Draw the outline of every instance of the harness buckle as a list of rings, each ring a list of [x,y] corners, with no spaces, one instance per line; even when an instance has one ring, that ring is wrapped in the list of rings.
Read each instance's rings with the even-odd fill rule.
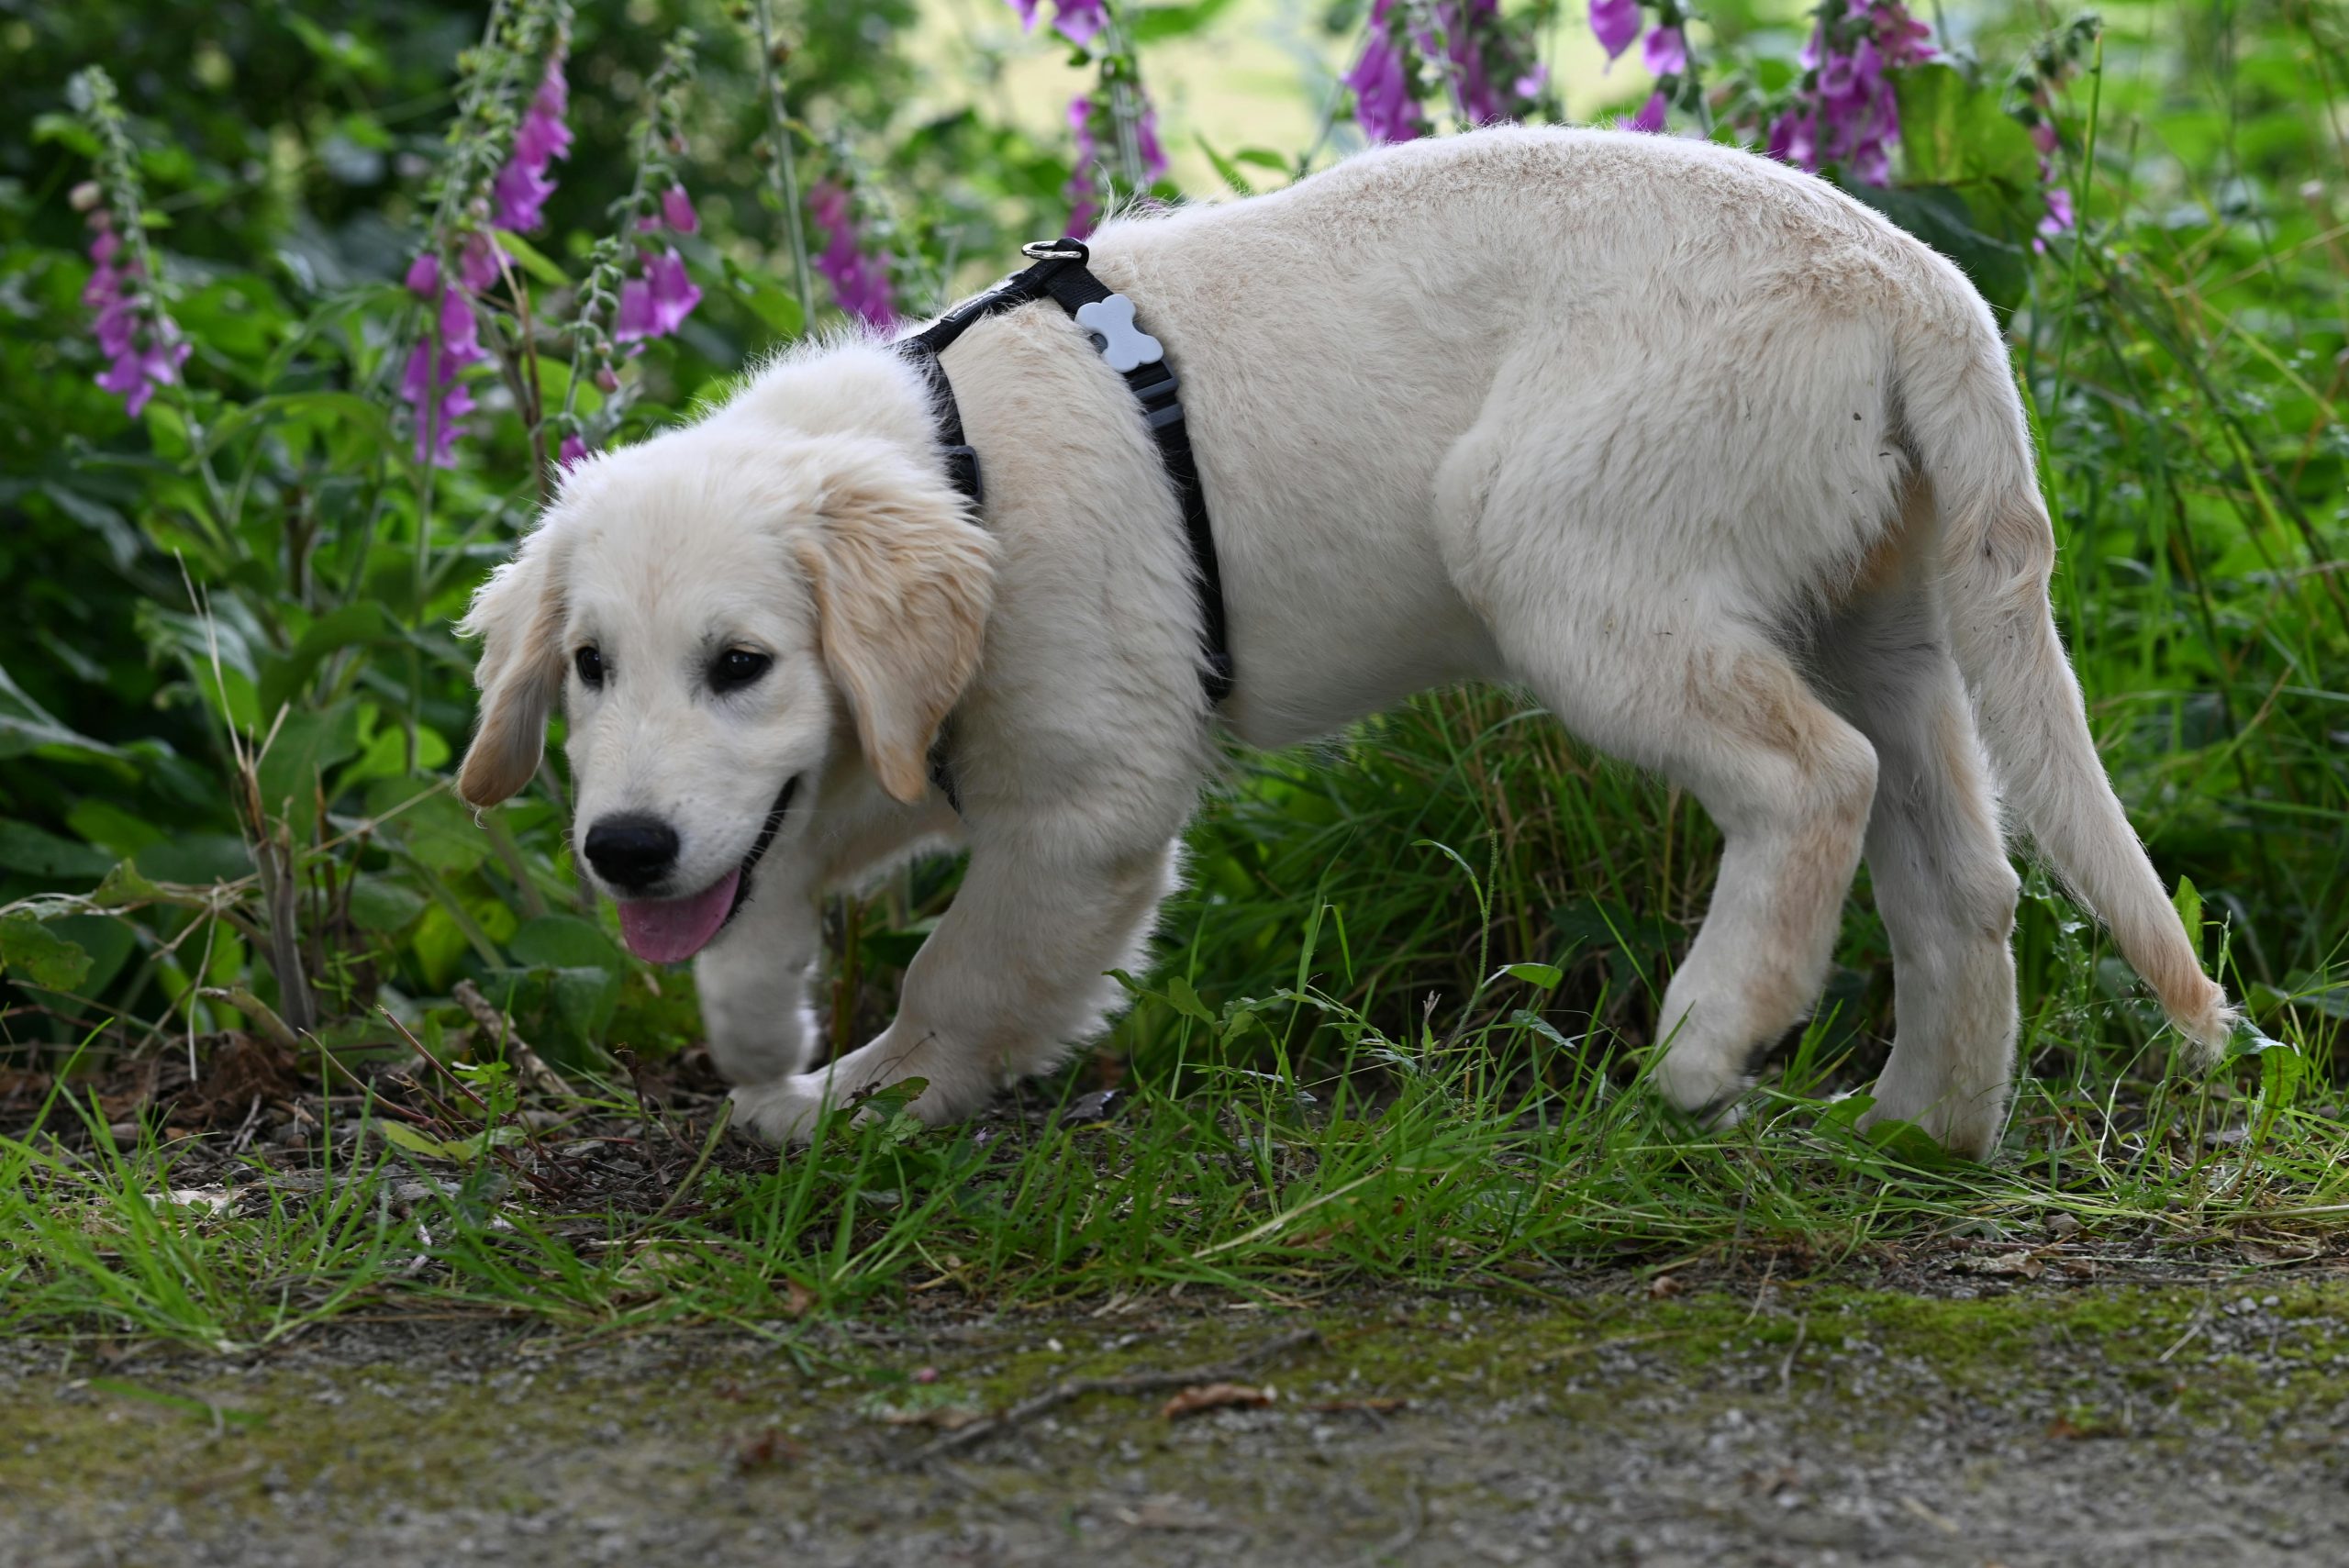
[[[1033,261],[1065,260],[1073,259],[1082,263],[1089,261],[1089,248],[1082,241],[1073,237],[1064,236],[1057,239],[1031,241],[1022,244],[1021,254]]]

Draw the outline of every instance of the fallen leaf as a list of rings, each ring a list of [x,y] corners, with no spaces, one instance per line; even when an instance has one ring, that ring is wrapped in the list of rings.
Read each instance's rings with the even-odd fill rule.
[[[1169,1399],[1162,1408],[1160,1416],[1170,1420],[1209,1410],[1225,1407],[1261,1407],[1274,1403],[1274,1390],[1228,1383],[1215,1383],[1184,1389]]]
[[[2007,1251],[1993,1254],[1971,1253],[1959,1257],[1953,1265],[1959,1272],[1995,1276],[2010,1276],[2036,1280],[2046,1266],[2042,1259],[2028,1251]]]
[[[806,1447],[775,1428],[769,1428],[751,1437],[737,1447],[733,1458],[737,1470],[747,1471],[769,1468],[787,1462],[795,1462],[807,1458]]]
[[[1407,1398],[1388,1396],[1330,1399],[1313,1402],[1305,1407],[1307,1410],[1321,1413],[1364,1412],[1384,1414],[1406,1407],[1409,1404]]]
[[[1658,1273],[1648,1282],[1648,1294],[1652,1299],[1662,1299],[1679,1294],[1685,1287],[1683,1283],[1676,1275],[1669,1273]]]
[[[786,1318],[796,1319],[803,1316],[816,1304],[817,1298],[814,1293],[797,1280],[786,1278],[780,1285],[784,1295],[782,1311]]]

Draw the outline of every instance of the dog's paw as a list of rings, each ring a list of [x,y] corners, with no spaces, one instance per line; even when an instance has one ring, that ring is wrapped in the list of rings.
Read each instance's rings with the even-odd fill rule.
[[[824,1083],[794,1076],[769,1083],[740,1085],[730,1092],[734,1124],[776,1145],[801,1148],[809,1142],[827,1105]]]

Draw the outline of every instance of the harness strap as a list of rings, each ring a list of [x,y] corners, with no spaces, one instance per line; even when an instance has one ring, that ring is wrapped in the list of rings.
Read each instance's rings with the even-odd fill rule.
[[[951,481],[977,506],[985,498],[978,456],[966,439],[954,392],[938,356],[976,321],[1048,297],[1087,330],[1105,361],[1122,374],[1150,430],[1177,497],[1197,577],[1204,664],[1200,680],[1210,704],[1219,704],[1231,691],[1234,676],[1218,553],[1179,393],[1180,384],[1157,340],[1134,326],[1131,303],[1107,288],[1088,269],[1089,250],[1081,240],[1066,238],[1022,247],[1035,263],[992,290],[955,307],[925,330],[899,341],[896,347],[921,372],[930,386],[937,431]],[[943,786],[952,802],[955,794],[949,783]]]

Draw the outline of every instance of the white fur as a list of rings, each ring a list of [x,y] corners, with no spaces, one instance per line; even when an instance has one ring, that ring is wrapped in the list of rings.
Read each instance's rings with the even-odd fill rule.
[[[1865,851],[1896,951],[1898,1040],[1876,1106],[1979,1154],[2003,1122],[2016,1015],[2009,936],[2016,890],[1989,795],[1982,740],[2016,810],[2195,1042],[2215,1046],[2230,1023],[2103,777],[2046,606],[2053,547],[2002,339],[1983,303],[1946,261],[1825,184],[1777,164],[1705,143],[1598,131],[1501,129],[1376,150],[1277,195],[1111,224],[1094,240],[1094,271],[1130,298],[1178,371],[1221,559],[1239,683],[1219,717],[1243,742],[1272,748],[1323,733],[1425,687],[1473,678],[1524,684],[1582,738],[1686,785],[1723,827],[1728,847],[1706,926],[1666,991],[1657,1084],[1685,1108],[1725,1106],[1753,1055],[1815,1004],[1852,874]],[[944,356],[987,486],[983,528],[944,495],[922,382],[880,343],[836,343],[782,358],[703,421],[590,465],[477,605],[486,713],[466,793],[494,799],[528,778],[551,665],[594,639],[622,673],[604,694],[569,693],[580,822],[617,808],[665,812],[686,840],[678,892],[702,887],[741,857],[786,774],[815,780],[757,873],[755,901],[697,962],[712,1041],[749,1124],[780,1140],[804,1136],[821,1106],[912,1074],[930,1083],[913,1108],[935,1121],[969,1115],[1004,1081],[1048,1069],[1114,1007],[1108,968],[1137,964],[1212,753],[1187,546],[1158,458],[1120,381],[1048,302],[981,322]],[[815,895],[893,854],[959,835],[972,853],[962,894],[909,969],[896,1022],[815,1074],[804,992],[818,954]],[[713,705],[689,689],[695,652],[731,637],[775,652],[775,672],[748,696]],[[841,573],[862,573],[858,616],[894,613],[910,651],[880,673],[839,647]],[[963,819],[907,774],[907,736],[947,705]],[[842,470],[898,500],[854,559],[829,556]],[[974,670],[958,663],[938,605],[985,626]],[[927,598],[895,581],[927,560],[947,579]]]

